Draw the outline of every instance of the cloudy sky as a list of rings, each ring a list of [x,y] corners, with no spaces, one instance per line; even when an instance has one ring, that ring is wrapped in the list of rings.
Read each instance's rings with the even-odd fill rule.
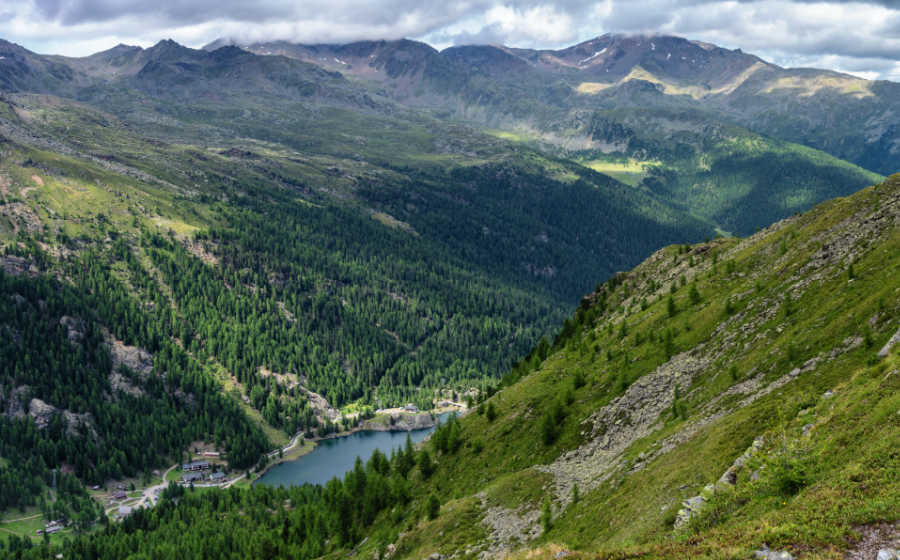
[[[856,2],[829,0],[441,0],[1,0],[0,5],[0,36],[41,53],[85,55],[122,43],[149,46],[165,37],[196,48],[218,37],[232,37],[245,41],[284,39],[300,42],[344,42],[361,39],[407,37],[422,40],[438,48],[467,43],[500,43],[513,46],[550,48],[569,45],[608,32],[674,34],[751,52],[782,65],[831,68],[866,77],[900,81],[900,0],[872,0]]]

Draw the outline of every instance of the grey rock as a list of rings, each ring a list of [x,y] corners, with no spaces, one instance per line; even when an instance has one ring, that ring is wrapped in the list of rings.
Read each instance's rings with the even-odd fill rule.
[[[112,361],[114,370],[118,370],[122,366],[127,368],[136,373],[143,378],[149,375],[153,370],[153,358],[151,354],[145,350],[138,347],[126,345],[120,341],[107,337],[107,343]]]
[[[754,552],[754,557],[759,559],[766,560],[794,560],[793,555],[786,551],[774,551],[765,548]]]
[[[674,524],[674,528],[678,529],[684,526],[692,517],[698,513],[706,503],[706,499],[702,496],[693,496],[695,497],[689,498],[682,503],[682,508],[678,510]]]
[[[804,425],[802,429],[802,435],[806,435],[811,431],[814,426],[814,425],[810,423],[805,425]]]
[[[36,426],[40,429],[46,428],[49,423],[52,416],[57,410],[54,406],[50,405],[42,400],[34,397],[29,403],[28,410],[28,415],[31,416],[34,421]]]
[[[900,560],[900,550],[894,549],[880,549],[877,554],[876,560]]]
[[[900,343],[900,329],[899,329],[886,344],[882,348],[878,353],[878,358],[883,358],[887,357],[893,347],[899,343]]]

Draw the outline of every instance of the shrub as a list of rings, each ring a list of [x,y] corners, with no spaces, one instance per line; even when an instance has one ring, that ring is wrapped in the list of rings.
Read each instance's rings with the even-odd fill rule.
[[[489,402],[487,406],[485,414],[488,421],[492,422],[496,419],[497,413],[495,408],[493,402]]]
[[[674,298],[670,295],[667,301],[667,312],[669,317],[674,317],[678,312],[676,304]]]
[[[810,471],[808,460],[795,453],[786,452],[779,455],[769,464],[772,490],[776,493],[783,496],[793,496],[809,484],[810,480]]]
[[[542,439],[545,445],[550,445],[554,443],[560,434],[562,424],[565,418],[565,412],[562,406],[559,402],[554,402],[552,406],[546,411],[542,419],[540,428],[541,428]]]
[[[437,518],[439,514],[440,508],[440,502],[437,496],[433,493],[429,495],[426,504],[426,510],[427,516],[429,520],[433,520]]]
[[[542,508],[541,521],[542,528],[544,533],[547,533],[552,527],[552,511],[550,502],[549,498],[545,498]]]

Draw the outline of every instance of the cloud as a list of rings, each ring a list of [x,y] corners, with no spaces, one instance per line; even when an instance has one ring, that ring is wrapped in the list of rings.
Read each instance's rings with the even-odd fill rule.
[[[523,47],[553,48],[572,44],[608,32],[658,32],[684,36],[754,53],[782,65],[823,65],[864,75],[896,79],[900,50],[900,0],[460,0],[254,0],[154,0],[20,0],[0,5],[0,35],[38,51],[82,56],[121,42],[148,46],[165,37],[196,47],[223,36],[248,41],[281,39],[302,42],[345,42],[362,39],[410,37],[426,41],[438,47],[476,43],[499,43]]]

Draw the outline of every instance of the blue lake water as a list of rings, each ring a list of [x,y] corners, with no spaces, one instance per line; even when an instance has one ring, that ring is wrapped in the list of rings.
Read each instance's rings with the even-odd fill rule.
[[[342,477],[348,471],[352,469],[358,455],[365,463],[376,448],[389,457],[393,449],[402,448],[405,444],[408,433],[414,443],[422,442],[435,428],[428,428],[407,432],[360,431],[347,436],[320,441],[313,451],[295,460],[285,462],[273,467],[254,483],[283,486],[300,485],[307,483],[323,485],[334,476]],[[438,415],[438,422],[445,420],[449,414]]]

